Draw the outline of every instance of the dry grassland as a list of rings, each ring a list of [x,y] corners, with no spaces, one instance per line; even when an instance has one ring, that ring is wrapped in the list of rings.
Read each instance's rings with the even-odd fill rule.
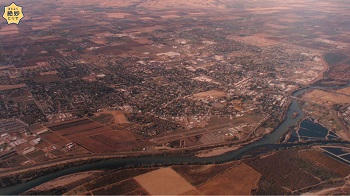
[[[124,17],[131,15],[127,13],[106,13],[108,17],[113,18],[126,18]]]
[[[337,94],[320,90],[316,89],[306,93],[303,97],[304,101],[306,99],[318,104],[323,105],[330,107],[334,104],[346,104],[350,103],[350,97],[348,96]]]
[[[169,19],[178,18],[181,16],[177,15],[162,15],[164,16],[160,16],[164,19]]]
[[[182,194],[191,190],[196,189],[192,185],[176,172],[173,169],[169,168],[162,168],[157,170],[135,177],[135,179],[146,191],[152,195],[177,195]]]
[[[272,40],[266,39],[262,37],[252,36],[240,37],[242,36],[228,36],[228,39],[243,43],[247,44],[261,47],[274,45],[279,44],[279,42]]]
[[[0,91],[8,90],[20,88],[26,87],[26,84],[18,84],[16,85],[0,85]]]
[[[87,172],[82,172],[65,176],[59,178],[48,182],[38,186],[30,190],[41,191],[47,190],[55,188],[62,186],[65,186],[78,181],[86,178],[100,172],[101,171],[91,171]]]
[[[209,90],[211,91],[202,92],[194,94],[195,97],[199,97],[202,98],[210,96],[215,97],[222,97],[226,96],[226,93],[222,91],[216,90]]]
[[[122,111],[108,110],[103,110],[102,112],[94,114],[97,116],[97,117],[103,114],[108,114],[112,115],[114,119],[113,120],[114,123],[118,124],[122,124],[129,123],[129,122],[126,118],[123,112]]]
[[[251,190],[257,188],[258,184],[261,174],[256,171],[244,163],[242,163],[237,166],[209,180],[209,181],[198,187],[196,191],[190,191],[185,194],[190,194],[210,195],[247,195],[251,194]]]
[[[4,26],[1,26],[0,33],[0,35],[10,35],[18,33],[18,27],[15,25],[8,25]]]
[[[346,87],[348,88],[345,88],[337,90],[337,92],[345,94],[350,95],[350,87]]]

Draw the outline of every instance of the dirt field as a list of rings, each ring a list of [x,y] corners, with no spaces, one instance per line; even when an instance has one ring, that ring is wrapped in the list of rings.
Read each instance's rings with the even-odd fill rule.
[[[124,181],[109,185],[99,189],[92,191],[92,194],[95,195],[127,195],[130,193],[137,192],[141,192],[141,194],[146,194],[147,196],[147,192],[133,179],[129,179],[125,181]]]
[[[113,121],[114,117],[112,115],[103,113],[97,116],[91,117],[91,119],[102,124],[107,125],[111,125],[109,124],[113,123]]]
[[[49,128],[54,132],[50,133],[44,135],[44,138],[53,143],[57,143],[65,145],[68,142],[64,142],[70,140],[78,144],[92,152],[97,153],[109,152],[116,151],[129,151],[135,148],[144,148],[145,142],[138,141],[134,134],[125,130],[114,130],[108,126],[105,126],[97,122],[95,122],[89,119],[82,119],[65,123],[51,125]],[[124,119],[121,118],[120,122]],[[119,113],[115,114],[119,116]],[[120,114],[125,117],[124,114]]]
[[[303,97],[304,100],[309,100],[317,104],[324,105],[328,107],[330,107],[334,104],[346,104],[350,103],[350,97],[343,95],[332,93],[316,89],[305,94]]]
[[[40,135],[44,140],[46,140],[51,143],[56,145],[61,146],[68,144],[70,141],[66,139],[58,134],[53,132],[47,132]]]
[[[105,195],[110,194],[116,195],[117,193],[122,194],[126,194],[130,192],[136,192],[135,195],[138,195],[137,192],[142,192],[144,196],[148,194],[133,178],[133,177],[141,175],[159,168],[138,168],[136,169],[129,169],[113,172],[95,179],[80,186],[76,187],[68,192],[68,195],[85,195],[91,191],[95,191],[95,194],[101,194]],[[123,188],[124,185],[127,186],[128,189]],[[124,184],[121,182],[126,182],[128,183]]]
[[[141,148],[145,146],[145,142],[137,141],[137,138],[131,133],[125,130],[113,130],[108,127],[101,127],[99,128],[93,129],[79,133],[75,134],[67,135],[66,137],[71,140],[79,144],[93,152],[98,153],[104,152],[119,151],[129,151],[134,148]]]
[[[26,87],[26,84],[18,84],[16,85],[0,85],[0,91],[8,90],[13,89]]]
[[[217,156],[222,154],[226,154],[224,153],[229,152],[237,149],[241,146],[236,146],[234,147],[227,147],[219,148],[211,150],[200,151],[194,156],[201,157],[208,157]]]
[[[48,182],[38,186],[30,190],[38,191],[41,191],[56,188],[61,186],[65,186],[77,181],[84,179],[98,173],[100,173],[100,171],[90,171],[88,172],[83,172],[75,174],[64,176],[54,180]]]
[[[51,75],[47,74],[45,75],[39,75],[32,78],[35,83],[47,83],[61,81],[62,79],[57,75]]]
[[[222,97],[226,96],[226,93],[222,91],[216,90],[209,90],[211,91],[202,92],[194,94],[193,96],[202,98],[210,96],[215,97]]]
[[[200,195],[247,195],[251,194],[251,190],[257,188],[258,182],[261,176],[262,175],[250,167],[243,163],[242,163],[237,166],[211,179],[207,182],[197,188],[198,192],[194,191],[187,192],[186,194],[196,194],[199,192]]]
[[[99,129],[95,129],[90,131],[76,134],[73,134],[66,136],[67,138],[84,147],[90,151],[93,152],[98,153],[109,152],[114,150],[102,142],[95,140],[92,137],[91,139],[91,135],[95,135],[101,132],[110,131],[104,128]]]
[[[241,163],[239,161],[235,161],[233,162],[226,163],[220,164],[202,165],[176,166],[172,166],[173,171],[174,170],[182,176],[189,182],[194,186],[198,186],[203,183],[207,181],[209,179],[219,174],[224,171],[229,169]]]
[[[182,194],[191,190],[195,189],[192,185],[181,176],[172,169],[170,168],[162,168],[157,170],[135,177],[135,180],[148,192],[152,195],[177,195]]]
[[[266,37],[266,35],[261,35],[261,37],[253,36],[242,37],[240,36],[230,36],[227,38],[235,41],[244,43],[261,47],[274,45],[280,43],[273,40],[269,40],[262,37]]]
[[[129,15],[131,14],[125,13],[107,13],[107,16],[111,18],[124,18]]]
[[[350,95],[350,87],[346,87],[348,88],[345,88],[337,90],[337,92],[345,94]]]
[[[101,128],[104,126],[100,124],[95,122],[88,119],[83,119],[79,121],[69,122],[55,126],[50,126],[49,128],[54,131],[58,133],[63,136],[67,136],[69,135],[76,134],[89,131],[94,129]]]
[[[113,117],[112,122],[109,123],[113,123],[120,124],[129,123],[129,122],[126,118],[123,112],[122,111],[110,110],[103,109],[101,112],[97,113],[95,113],[96,117],[98,117],[102,115],[112,115]]]
[[[65,129],[66,129],[80,125],[88,124],[89,123],[94,122],[88,119],[82,118],[83,119],[71,120],[73,121],[68,121],[61,123],[54,123],[47,126],[50,129],[54,131],[59,131]]]
[[[9,35],[18,33],[18,27],[15,25],[5,25],[1,27],[0,31],[0,35]]]

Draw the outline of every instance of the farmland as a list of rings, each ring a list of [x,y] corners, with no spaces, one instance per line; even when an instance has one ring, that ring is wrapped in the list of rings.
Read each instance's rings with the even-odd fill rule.
[[[177,165],[169,167],[159,167],[131,168],[103,170],[98,172],[84,173],[63,177],[33,189],[27,192],[36,193],[47,190],[55,191],[69,195],[78,195],[91,193],[100,195],[121,194],[144,194],[155,195],[164,194],[201,195],[216,194],[229,195],[233,194],[238,195],[261,194],[269,193],[272,194],[299,194],[307,192],[311,193],[319,191],[324,189],[329,191],[336,190],[347,194],[347,177],[350,173],[350,166],[343,163],[329,156],[324,154],[322,148],[326,148],[326,146],[317,146],[312,148],[306,147],[302,147],[274,152],[271,152],[251,158],[244,158],[241,160],[218,164],[198,165]],[[55,189],[54,184],[61,184]],[[340,187],[345,187],[341,191]],[[348,152],[342,151],[343,154]]]
[[[2,184],[8,186],[21,183],[34,177],[47,174],[54,163],[67,162],[73,165],[84,159],[110,161],[121,171],[111,170],[103,171],[90,182],[86,182],[89,177],[83,175],[76,178],[78,186],[63,184],[44,193],[60,194],[64,192],[75,194],[215,194],[297,194],[322,187],[347,184],[348,166],[334,161],[339,159],[346,163],[350,158],[350,154],[332,155],[329,149],[309,147],[321,143],[327,145],[336,143],[344,147],[350,139],[350,97],[348,88],[338,89],[350,82],[350,40],[349,3],[345,0],[263,0],[109,0],[105,1],[59,0],[51,1],[35,0],[35,5],[30,1],[18,2],[25,11],[26,17],[17,25],[8,25],[4,19],[0,20],[0,167],[1,175],[8,174]],[[144,159],[163,164],[161,156],[166,156],[166,161],[185,165],[172,165],[142,170],[134,167],[144,166]],[[36,175],[25,178],[17,171],[31,171],[37,168]],[[186,165],[196,163],[204,164],[232,160],[228,164]],[[126,168],[120,168],[118,163],[132,161]],[[9,5],[12,0],[3,0],[0,7]],[[199,152],[209,153],[193,157]],[[135,160],[143,160],[134,166]],[[169,155],[179,161],[173,162]]]
[[[152,195],[162,195],[166,194],[177,195],[182,194],[193,189],[194,189],[194,187],[182,177],[180,175],[170,168],[162,168],[157,170],[135,177],[136,181]]]
[[[322,182],[327,182],[332,179],[340,178],[346,176],[347,171],[350,169],[349,166],[343,164],[317,151],[312,150],[308,151],[300,150],[289,150],[287,151],[277,152],[268,156],[254,158],[245,160],[245,163],[257,171],[261,173],[262,177],[258,186],[257,194],[264,194],[268,193],[279,194],[284,194],[301,190],[305,187],[317,187],[318,184]],[[346,173],[339,174],[340,169]],[[336,167],[339,167],[339,171]]]
[[[0,91],[7,90],[15,89],[18,88],[22,88],[26,86],[25,84],[18,84],[16,85],[0,85]]]
[[[345,177],[349,175],[350,173],[350,167],[347,165],[343,163],[331,158],[320,151],[318,150],[306,150],[308,151],[303,151],[299,152],[299,156],[300,156],[303,158],[312,162],[319,167],[328,168],[326,169],[337,174],[341,176],[341,177]]]
[[[150,172],[158,168],[148,168],[144,169],[140,168],[142,169],[128,169],[120,171],[109,172],[109,174],[105,175],[103,175],[100,177],[96,179],[81,185],[69,191],[68,194],[76,195],[79,194],[84,194],[90,191],[96,190],[97,191],[104,191],[104,195],[105,194],[109,193],[103,188],[107,186],[110,188],[112,188],[116,186],[122,182],[129,180],[136,176],[141,175],[145,173]],[[132,192],[132,190],[128,191],[123,193]],[[113,186],[108,186],[111,184],[116,184]],[[109,194],[111,193],[110,191]]]
[[[260,174],[242,162],[241,164],[230,169],[219,175],[212,178],[208,181],[201,185],[197,187],[197,192],[187,192],[187,194],[197,194],[199,191],[199,195],[212,195],[216,194],[223,195],[248,195],[252,194],[252,190],[254,190],[257,188],[258,182],[261,176]]]
[[[211,91],[202,92],[194,94],[193,96],[196,97],[211,97],[209,96],[214,97],[222,97],[226,96],[226,93],[222,91],[215,90],[211,90]]]
[[[200,165],[196,166],[197,165],[181,166],[172,166],[173,171],[174,170],[182,176],[189,182],[194,186],[197,186],[202,184],[208,180],[206,179],[209,179],[235,166],[240,163],[235,162],[231,162],[229,163],[220,164],[214,165],[203,165],[205,166]]]
[[[329,107],[333,106],[335,104],[345,104],[350,103],[350,97],[345,95],[339,94],[334,93],[320,90],[313,90],[310,92],[306,93],[303,97],[303,99],[308,100],[317,104]]]
[[[144,147],[144,143],[137,142],[137,137],[133,134],[128,131],[124,130],[113,130],[112,128],[85,118],[68,122],[62,123],[57,125],[57,124],[48,127],[53,130],[54,134],[58,134],[62,137],[68,140],[72,141],[93,153],[113,152],[118,151],[129,151],[135,148],[140,148]]]
[[[116,183],[112,183],[109,185],[99,189],[92,191],[92,194],[97,195],[127,195],[134,192],[139,192],[143,194],[147,194],[147,193],[134,179],[130,179],[120,182]]]

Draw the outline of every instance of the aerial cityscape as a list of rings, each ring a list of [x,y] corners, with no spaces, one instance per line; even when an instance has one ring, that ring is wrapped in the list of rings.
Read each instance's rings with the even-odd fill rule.
[[[315,195],[350,194],[350,3],[346,0],[246,0],[92,0],[88,1],[52,0],[13,1],[5,0],[0,3],[2,17],[0,21],[0,195],[239,195],[265,195],[308,194]],[[11,6],[20,6],[13,9],[23,12],[17,24],[9,24]]]

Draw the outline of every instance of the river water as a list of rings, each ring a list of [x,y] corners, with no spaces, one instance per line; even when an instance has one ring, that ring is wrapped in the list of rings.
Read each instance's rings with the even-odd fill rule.
[[[274,147],[276,143],[288,130],[291,126],[297,126],[301,119],[303,118],[304,114],[299,106],[297,101],[293,99],[287,112],[285,120],[271,133],[266,135],[261,139],[255,142],[238,149],[218,156],[203,158],[188,156],[179,156],[157,157],[143,157],[119,159],[114,159],[91,163],[86,164],[69,168],[53,173],[37,178],[28,182],[16,185],[6,188],[0,190],[0,194],[5,195],[12,195],[19,194],[34,187],[62,176],[85,171],[105,169],[115,169],[130,165],[139,166],[157,164],[167,165],[188,163],[189,164],[204,164],[225,162],[241,158],[253,150],[269,146]],[[318,88],[318,89],[331,88],[335,87],[329,87],[313,86],[296,91],[292,95],[294,98],[300,95],[311,89]],[[296,118],[292,118],[295,111],[299,114]]]

